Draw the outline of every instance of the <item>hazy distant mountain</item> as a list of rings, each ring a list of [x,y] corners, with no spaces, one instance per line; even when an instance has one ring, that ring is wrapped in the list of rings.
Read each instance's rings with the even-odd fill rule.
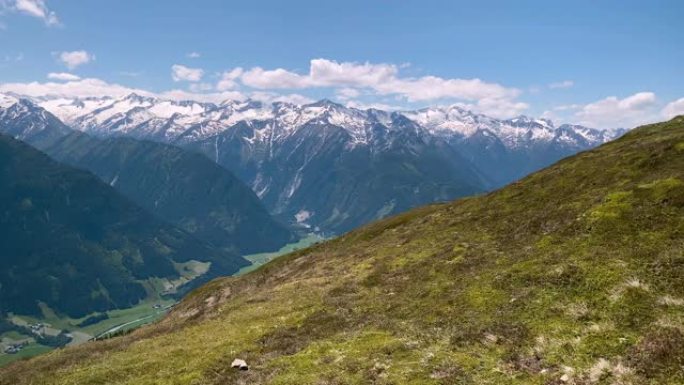
[[[468,111],[457,106],[441,108],[429,108],[403,113],[408,117],[425,127],[434,135],[445,140],[462,153],[490,178],[496,186],[504,185],[551,164],[560,159],[586,149],[592,148],[622,135],[627,130],[597,130],[578,125],[565,125],[556,126],[548,119],[536,119],[525,116],[507,120],[501,120]]]

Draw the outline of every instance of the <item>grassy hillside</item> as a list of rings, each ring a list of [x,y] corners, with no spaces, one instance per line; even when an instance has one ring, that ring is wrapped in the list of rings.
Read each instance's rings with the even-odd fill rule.
[[[562,161],[515,184],[488,195],[420,209],[367,226],[345,236],[278,259],[245,276],[216,280],[190,294],[164,321],[124,337],[56,352],[0,369],[0,384],[547,384],[684,384],[684,175],[684,117],[668,122],[639,128],[614,142]],[[231,371],[230,362],[238,356],[251,364],[250,372]]]

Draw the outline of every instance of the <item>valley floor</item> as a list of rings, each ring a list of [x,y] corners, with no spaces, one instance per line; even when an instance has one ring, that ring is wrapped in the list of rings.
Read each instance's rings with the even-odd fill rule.
[[[87,342],[93,338],[102,339],[112,335],[126,332],[154,322],[163,317],[176,302],[172,299],[162,299],[158,293],[164,291],[172,283],[166,282],[151,282],[150,287],[151,296],[137,305],[130,308],[113,310],[106,312],[107,318],[83,327],[77,326],[92,315],[77,319],[57,315],[50,309],[43,306],[45,316],[40,318],[28,316],[14,315],[7,318],[10,323],[30,329],[31,325],[42,325],[41,332],[55,336],[62,332],[69,333],[72,339],[67,346],[74,346]],[[55,348],[38,343],[31,332],[22,333],[12,330],[0,334],[0,367],[15,361],[40,355],[50,351]],[[278,257],[297,250],[303,249],[324,239],[320,236],[312,233],[307,235],[298,241],[284,246],[280,250],[273,252],[253,254],[243,256],[253,264],[240,270],[236,275],[241,275],[253,270]],[[206,272],[202,267],[189,264],[188,269],[192,278],[198,273]],[[10,354],[4,351],[11,346],[17,346],[16,351]]]

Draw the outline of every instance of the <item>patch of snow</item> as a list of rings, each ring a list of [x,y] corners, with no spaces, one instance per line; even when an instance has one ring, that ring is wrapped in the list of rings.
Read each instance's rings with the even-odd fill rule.
[[[13,96],[5,94],[0,93],[0,108],[6,108],[10,107],[15,104],[19,101],[19,99]]]

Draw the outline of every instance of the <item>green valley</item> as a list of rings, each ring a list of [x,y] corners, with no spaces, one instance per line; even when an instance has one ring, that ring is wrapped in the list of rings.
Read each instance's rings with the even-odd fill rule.
[[[79,345],[93,339],[103,339],[123,333],[129,332],[142,326],[160,320],[177,302],[167,288],[175,283],[166,279],[156,278],[141,282],[148,292],[148,297],[136,305],[128,308],[110,310],[102,313],[94,313],[78,318],[72,318],[65,315],[58,315],[45,304],[40,304],[41,316],[19,315],[9,314],[6,322],[25,326],[41,324],[55,335],[63,331],[73,337],[68,346]],[[39,344],[33,337],[33,333],[23,334],[13,330],[0,333],[0,367],[12,362],[46,353],[55,348]],[[324,239],[320,235],[308,234],[299,241],[284,246],[276,252],[247,255],[242,257],[253,263],[239,270],[235,275],[245,274],[274,259],[287,253],[307,247]],[[178,280],[177,284],[183,284],[207,272],[209,265],[194,260],[186,263],[176,264],[179,272],[187,271]],[[19,344],[24,341],[30,341],[26,346],[22,346],[17,353],[9,354],[4,352],[6,347]]]

